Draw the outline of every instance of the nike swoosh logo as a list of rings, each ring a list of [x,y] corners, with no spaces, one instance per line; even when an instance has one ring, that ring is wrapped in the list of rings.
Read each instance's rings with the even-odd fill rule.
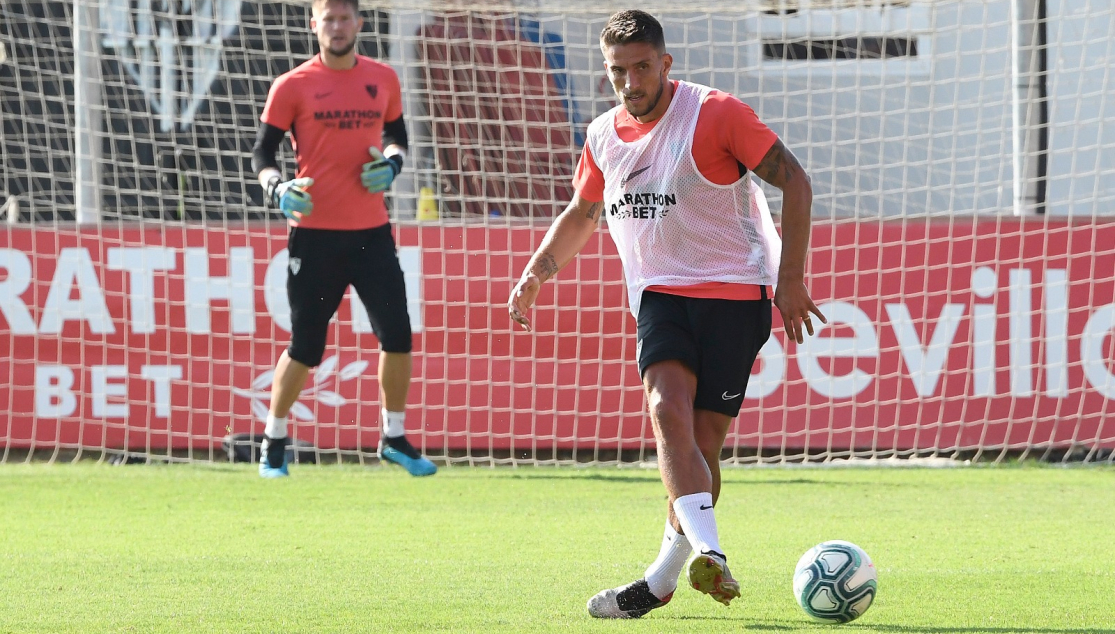
[[[708,506],[703,505],[699,506],[700,511],[701,510],[709,510],[713,508],[712,506]]]
[[[332,94],[332,90],[328,92],[322,93],[315,93],[314,96],[315,99],[322,99]]]
[[[725,390],[722,394],[722,400],[728,401],[738,397],[742,394],[740,393],[735,394],[733,395],[729,395]]]
[[[624,185],[642,173],[650,169],[650,166],[648,166],[631,172],[628,176],[621,180],[621,185]]]

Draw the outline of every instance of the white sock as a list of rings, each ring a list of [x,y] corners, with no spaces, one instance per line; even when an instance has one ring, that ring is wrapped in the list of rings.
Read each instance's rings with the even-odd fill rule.
[[[652,594],[661,599],[669,595],[675,591],[680,573],[692,551],[692,547],[686,537],[678,533],[667,520],[660,552],[656,560],[646,569],[645,578]]]
[[[393,412],[383,409],[382,423],[384,436],[391,438],[402,436],[405,434],[405,412]]]
[[[267,417],[264,433],[267,437],[277,439],[282,438],[286,438],[288,434],[288,416],[277,417],[269,413]]]
[[[694,550],[701,552],[714,551],[723,554],[720,545],[714,513],[711,492],[701,492],[693,494],[682,496],[674,500],[673,507],[684,532]]]

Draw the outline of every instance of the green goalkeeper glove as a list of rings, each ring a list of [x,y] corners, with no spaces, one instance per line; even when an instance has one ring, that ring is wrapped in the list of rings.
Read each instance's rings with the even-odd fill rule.
[[[372,146],[368,151],[373,160],[362,165],[361,179],[363,186],[371,193],[379,193],[385,191],[391,184],[402,168],[403,160],[402,156],[397,154],[385,158],[379,148]]]
[[[277,208],[288,218],[298,223],[302,218],[311,214],[313,207],[312,197],[307,190],[315,182],[312,178],[304,177],[282,182],[280,177],[276,175],[271,178],[267,187],[267,194],[273,206]]]

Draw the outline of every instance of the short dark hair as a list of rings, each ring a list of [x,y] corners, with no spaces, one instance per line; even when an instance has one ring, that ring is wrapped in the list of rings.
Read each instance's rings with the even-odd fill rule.
[[[359,17],[360,12],[359,0],[334,0],[344,4],[350,6]],[[311,4],[312,8],[315,10],[325,6],[324,5],[331,0],[313,0]]]
[[[612,15],[603,29],[600,36],[601,47],[643,42],[650,44],[659,52],[663,52],[665,48],[665,41],[662,26],[654,17],[647,12],[635,9],[619,11]]]

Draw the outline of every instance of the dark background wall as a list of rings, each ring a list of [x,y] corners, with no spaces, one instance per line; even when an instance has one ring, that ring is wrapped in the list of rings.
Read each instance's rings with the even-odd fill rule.
[[[104,217],[201,220],[254,218],[266,213],[250,164],[250,151],[271,80],[315,54],[317,45],[309,28],[309,6],[276,2],[242,2],[237,31],[223,41],[222,68],[192,122],[164,132],[146,97],[110,48],[102,48],[103,103],[105,111],[101,169]],[[21,221],[74,220],[74,169],[73,165],[74,87],[73,1],[7,0],[0,5],[0,40],[5,46],[7,59],[0,66],[0,202],[11,196],[19,196]],[[366,20],[359,51],[367,56],[387,56],[387,14],[378,11],[363,13]],[[181,17],[188,5],[179,1],[172,7],[156,1],[156,19],[174,25],[180,43],[192,36],[193,21],[186,16],[171,20],[168,8]],[[189,65],[192,47],[179,45],[176,52],[180,65]]]

